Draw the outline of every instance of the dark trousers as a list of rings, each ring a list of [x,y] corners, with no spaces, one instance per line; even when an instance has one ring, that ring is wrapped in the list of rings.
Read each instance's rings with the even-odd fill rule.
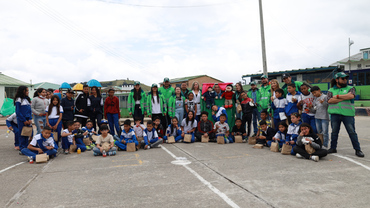
[[[243,113],[242,118],[242,126],[244,126],[245,128],[247,122],[247,137],[249,137],[251,132],[252,116],[254,114],[250,113]]]
[[[81,127],[86,126],[87,118],[79,117],[74,117],[76,118],[76,122],[77,121],[83,126]]]
[[[101,113],[92,113],[90,116],[91,122],[92,120],[94,130],[97,131],[97,125],[100,128],[101,121],[103,117],[103,114]],[[84,124],[83,126],[85,126]]]
[[[338,136],[340,129],[341,123],[343,123],[351,140],[352,145],[355,150],[361,150],[360,145],[357,134],[355,130],[355,120],[353,116],[345,116],[337,114],[331,114],[331,126],[332,130],[331,137],[331,145],[330,149],[336,149],[337,147],[338,140]]]
[[[293,147],[293,151],[296,153],[298,153],[305,158],[308,159],[310,158],[310,154],[307,153],[304,147],[305,146],[299,146],[297,145]],[[327,150],[323,149],[318,149],[320,150],[315,150],[315,152],[311,155],[315,155],[320,157],[319,158],[325,157],[327,154]]]
[[[135,107],[134,114],[132,114],[134,120],[135,122],[135,118],[141,118],[141,124],[144,124],[144,114],[142,112],[141,105],[139,104],[135,104]]]

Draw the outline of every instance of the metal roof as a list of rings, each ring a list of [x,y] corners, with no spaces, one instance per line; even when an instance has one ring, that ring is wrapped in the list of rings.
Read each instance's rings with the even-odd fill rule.
[[[4,74],[0,72],[0,85],[5,86],[12,86],[17,87],[22,85],[29,86],[33,86],[30,83],[24,82],[20,80],[13,78]]]
[[[277,75],[281,75],[286,72],[292,75],[293,74],[298,74],[306,72],[323,71],[333,70],[339,68],[336,66],[330,66],[326,67],[322,66],[323,67],[317,67],[301,69],[297,69],[281,71],[272,72],[268,72],[268,77],[270,76]],[[259,77],[263,75],[263,73],[258,73],[260,74],[251,74],[243,75],[242,78],[247,77]]]
[[[363,56],[362,52],[360,53],[358,53],[354,55],[350,56],[350,61],[353,62],[362,61],[366,59],[363,59]],[[342,64],[348,63],[349,58],[348,57],[343,59],[342,59],[330,65],[331,66],[336,66]]]
[[[173,83],[188,81],[194,79],[205,76],[209,77],[218,81],[219,82],[223,82],[220,80],[207,75],[196,75],[194,76],[182,77],[178,78],[170,79],[170,82]],[[163,84],[163,82],[160,82],[160,84]]]
[[[52,83],[46,82],[42,82],[40,83],[34,84],[34,89],[42,88],[46,89],[50,89],[49,88],[56,90],[54,89],[59,89],[59,87],[60,85]]]

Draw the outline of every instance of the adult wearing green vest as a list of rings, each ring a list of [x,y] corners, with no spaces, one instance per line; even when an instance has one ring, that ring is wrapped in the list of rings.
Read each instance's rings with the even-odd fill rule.
[[[331,146],[327,153],[336,153],[337,144],[341,123],[343,123],[351,140],[353,148],[355,149],[355,154],[359,157],[365,157],[361,150],[360,145],[357,134],[355,131],[355,118],[354,120],[355,112],[354,104],[355,92],[355,88],[347,85],[348,75],[343,72],[338,72],[334,77],[331,82],[331,87],[328,92],[327,97],[329,106],[328,108],[328,112],[331,116],[331,125],[332,129],[331,138]]]
[[[166,109],[169,104],[169,100],[173,95],[175,92],[174,88],[170,85],[170,81],[169,78],[165,77],[163,81],[163,86],[158,89],[158,90],[162,95],[164,97],[165,103],[164,101],[165,107]],[[163,127],[166,129],[168,125],[169,125],[171,121],[168,114],[165,117],[165,123],[162,123]]]
[[[293,81],[289,73],[283,73],[282,78],[283,82],[285,83],[282,88],[284,92],[284,96],[285,98],[288,92],[287,89],[288,84],[292,83],[296,85],[296,91],[300,91],[300,88],[303,83],[299,81]]]
[[[251,85],[251,89],[249,89],[247,93],[248,97],[252,99],[257,107],[258,108],[254,108],[253,111],[252,116],[253,114],[253,127],[254,135],[256,135],[258,130],[257,127],[257,121],[261,119],[260,116],[260,111],[261,107],[260,105],[261,95],[259,89],[258,89],[255,81],[254,81],[250,83]]]
[[[128,97],[128,107],[129,115],[132,115],[135,121],[136,118],[141,118],[141,122],[143,125],[144,118],[144,114],[146,114],[146,96],[145,92],[141,89],[140,83],[139,81],[135,81],[134,84],[134,89],[132,89]]]
[[[259,90],[261,95],[261,99],[259,103],[261,107],[261,111],[265,111],[268,112],[269,107],[270,109],[271,101],[271,86],[269,83],[268,78],[266,75],[262,75],[261,78],[261,80],[262,84],[260,89]]]
[[[164,123],[167,112],[167,108],[165,104],[164,105],[165,100],[162,94],[158,91],[158,87],[157,84],[153,83],[151,87],[151,91],[148,93],[147,98],[147,112],[148,116],[152,118],[153,122],[157,116],[158,117],[159,117],[161,121],[161,123]]]

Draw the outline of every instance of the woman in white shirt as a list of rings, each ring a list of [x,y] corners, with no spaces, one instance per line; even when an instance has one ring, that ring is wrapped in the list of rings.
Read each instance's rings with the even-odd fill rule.
[[[194,95],[194,101],[197,105],[197,112],[195,112],[195,120],[196,118],[197,122],[199,122],[201,113],[201,107],[200,105],[202,94],[199,83],[195,81],[195,82],[192,83],[192,91]]]
[[[61,119],[62,121],[63,108],[64,107],[60,106],[60,100],[58,96],[57,95],[53,95],[51,98],[51,102],[48,107],[47,105],[45,112],[46,112],[46,122],[48,126],[52,129],[52,132],[56,132],[58,139],[58,141],[56,141],[57,146],[60,139],[60,137],[62,128],[62,124]],[[55,140],[55,135],[54,138]]]
[[[158,91],[158,87],[156,83],[152,84],[151,91],[148,93],[147,98],[147,103],[148,107],[147,108],[147,115],[152,118],[153,122],[157,116],[158,117],[159,117],[161,121],[161,124],[165,124],[167,122],[163,119],[166,119],[166,116],[167,112],[166,107],[164,104],[165,101],[163,95],[159,92]]]

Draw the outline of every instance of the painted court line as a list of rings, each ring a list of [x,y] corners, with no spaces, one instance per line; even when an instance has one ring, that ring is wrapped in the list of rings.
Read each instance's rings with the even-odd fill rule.
[[[0,171],[0,174],[10,169],[22,164],[26,162],[21,162],[19,163],[18,163],[9,167],[6,168]]]
[[[206,180],[195,171],[191,168],[186,165],[183,165],[186,169],[196,177],[205,185],[215,193],[219,196],[228,204],[232,207],[234,208],[238,208],[240,207],[236,204],[225,194],[212,185],[211,183]],[[160,147],[167,152],[169,154],[175,159],[177,158],[175,155],[166,148],[163,146]]]
[[[337,154],[333,154],[333,155],[346,160],[356,164],[363,167],[364,168],[368,170],[370,170],[370,167],[367,166],[348,157]]]

